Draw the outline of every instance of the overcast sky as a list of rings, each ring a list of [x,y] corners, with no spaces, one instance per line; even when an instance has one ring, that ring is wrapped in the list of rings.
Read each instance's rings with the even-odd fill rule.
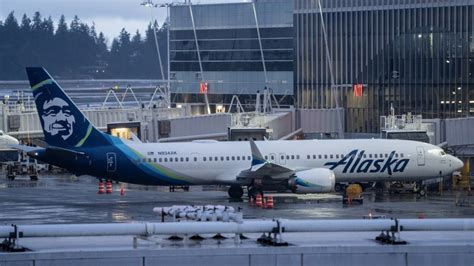
[[[0,20],[4,20],[11,11],[14,11],[17,18],[20,21],[23,14],[25,13],[31,18],[35,11],[39,11],[43,17],[51,16],[56,24],[62,14],[64,14],[69,25],[75,14],[84,22],[90,25],[94,22],[96,27],[97,32],[103,31],[110,44],[112,39],[117,36],[123,27],[129,32],[134,32],[138,29],[143,34],[148,24],[151,20],[150,9],[139,4],[144,0],[0,0]],[[166,10],[163,8],[153,8],[153,14],[161,26],[166,16]],[[244,2],[244,0],[194,0],[193,3],[209,3]],[[155,3],[171,2],[172,1],[154,0]]]

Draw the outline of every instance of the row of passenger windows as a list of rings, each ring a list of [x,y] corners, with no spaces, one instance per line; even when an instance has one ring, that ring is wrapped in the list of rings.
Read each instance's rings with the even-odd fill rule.
[[[251,160],[251,156],[210,156],[208,157],[200,157],[204,162],[209,161],[240,161]],[[166,157],[162,158],[143,158],[142,161],[145,162],[180,162],[189,162],[191,158],[187,157]],[[314,159],[340,159],[344,158],[345,154],[314,154],[312,155],[307,155],[307,160]],[[362,158],[377,159],[388,158],[389,154],[385,153],[385,154],[379,153],[381,154],[363,154]],[[300,160],[300,155],[280,155],[280,160]],[[265,155],[265,160],[275,161],[275,155]],[[396,158],[403,158],[405,154],[401,153],[395,153],[394,156]],[[198,157],[193,157],[193,161],[196,162],[198,161]],[[359,153],[357,157],[361,157]]]
[[[340,159],[344,158],[345,154],[334,154],[336,155],[330,154],[320,154],[318,155],[315,154],[311,155],[307,155],[307,159],[329,159]],[[357,157],[368,158],[370,159],[375,158],[373,159],[382,158],[388,158],[389,154],[388,153],[382,154],[383,153],[377,154],[364,154],[361,156],[360,152]],[[401,153],[395,153],[394,156],[396,158],[403,158],[405,154]],[[287,158],[288,160],[288,156],[286,156]]]
[[[204,161],[230,161],[251,160],[251,156],[212,156],[208,157],[201,157],[203,162]],[[143,158],[142,161],[145,162],[176,162],[189,162],[190,158],[188,157],[166,157],[162,158]],[[193,157],[193,161],[196,162],[198,161],[198,157]]]

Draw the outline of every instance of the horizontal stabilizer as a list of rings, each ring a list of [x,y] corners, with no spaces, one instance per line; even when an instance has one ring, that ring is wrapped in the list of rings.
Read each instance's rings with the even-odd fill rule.
[[[12,144],[7,146],[11,147],[9,148],[20,150],[28,153],[29,152],[34,152],[32,151],[40,150],[41,148],[29,146],[17,144]]]

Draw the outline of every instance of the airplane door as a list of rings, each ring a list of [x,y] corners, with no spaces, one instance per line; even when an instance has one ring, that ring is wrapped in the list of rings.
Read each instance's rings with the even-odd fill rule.
[[[106,153],[107,162],[107,172],[115,172],[116,170],[116,154],[113,152],[108,152],[110,153]]]
[[[424,148],[420,146],[418,146],[417,149],[417,160],[418,166],[423,166],[425,165],[425,161]]]
[[[285,165],[286,163],[286,154],[282,153],[280,153],[279,156],[279,162],[281,165]]]

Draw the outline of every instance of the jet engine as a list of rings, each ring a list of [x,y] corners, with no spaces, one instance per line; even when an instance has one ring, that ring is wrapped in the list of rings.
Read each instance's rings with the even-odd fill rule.
[[[288,180],[288,185],[291,190],[295,193],[299,194],[312,193],[319,193],[330,192],[334,190],[335,182],[335,176],[334,172],[328,169],[324,168],[315,168],[313,169],[296,172],[293,177]]]

